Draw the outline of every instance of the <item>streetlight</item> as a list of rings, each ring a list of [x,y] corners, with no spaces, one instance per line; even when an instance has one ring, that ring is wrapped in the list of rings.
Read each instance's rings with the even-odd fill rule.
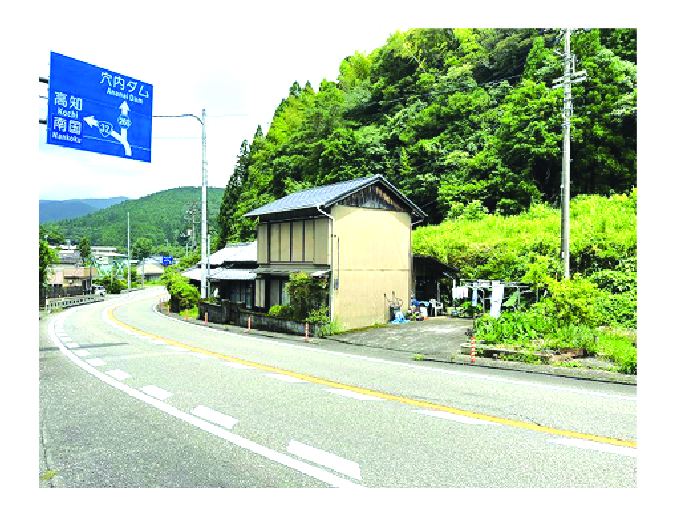
[[[201,227],[201,298],[206,299],[206,274],[207,236],[208,225],[207,216],[207,188],[208,180],[206,166],[206,141],[205,122],[206,114],[205,109],[202,109],[202,117],[200,118],[193,114],[169,115],[154,115],[153,117],[175,118],[182,117],[192,117],[198,120],[202,127],[202,203],[201,210],[202,212]]]

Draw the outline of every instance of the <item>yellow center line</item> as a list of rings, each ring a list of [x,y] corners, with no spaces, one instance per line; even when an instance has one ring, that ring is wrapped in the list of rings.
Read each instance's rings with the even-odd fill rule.
[[[471,418],[489,421],[499,424],[571,438],[582,439],[619,446],[637,448],[637,442],[589,434],[543,426],[538,424],[493,416],[419,400],[389,394],[345,384],[279,368],[234,357],[196,347],[158,336],[135,328],[122,322],[113,316],[113,312],[123,305],[119,305],[108,312],[109,319],[120,326],[144,336],[148,336],[174,346],[188,349],[194,352],[212,356],[220,359],[241,364],[263,370],[269,371],[304,380],[309,382],[345,390],[426,409],[431,409]]]

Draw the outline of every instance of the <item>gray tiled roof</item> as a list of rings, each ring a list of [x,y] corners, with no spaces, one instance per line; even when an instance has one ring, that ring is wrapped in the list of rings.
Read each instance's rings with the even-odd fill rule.
[[[219,266],[227,262],[257,262],[257,241],[247,243],[243,243],[227,244],[225,247],[210,255],[210,266]]]
[[[375,182],[381,181],[400,197],[412,210],[422,215],[425,214],[385,179],[379,174],[310,189],[294,193],[249,212],[244,215],[250,217],[314,207],[332,205],[349,194]]]

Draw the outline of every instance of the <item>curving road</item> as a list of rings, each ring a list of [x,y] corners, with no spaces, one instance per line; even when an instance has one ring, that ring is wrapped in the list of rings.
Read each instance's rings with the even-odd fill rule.
[[[54,314],[40,324],[40,470],[56,469],[54,478],[40,482],[45,487],[470,487],[636,487],[636,387],[629,386],[432,363],[415,363],[379,349],[272,339],[207,329],[164,316],[156,312],[156,302],[166,295],[162,288],[154,288]]]

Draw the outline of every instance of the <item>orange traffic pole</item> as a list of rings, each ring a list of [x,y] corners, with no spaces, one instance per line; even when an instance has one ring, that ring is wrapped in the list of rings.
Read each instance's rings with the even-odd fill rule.
[[[208,313],[206,310],[205,315],[205,325],[208,326]]]
[[[309,324],[310,323],[306,322],[305,331],[305,340],[308,341],[309,339]]]
[[[248,332],[250,332],[251,328],[251,316],[249,316],[248,319]]]
[[[476,353],[476,338],[473,336],[471,339],[471,363],[475,363],[476,361],[475,357]]]

